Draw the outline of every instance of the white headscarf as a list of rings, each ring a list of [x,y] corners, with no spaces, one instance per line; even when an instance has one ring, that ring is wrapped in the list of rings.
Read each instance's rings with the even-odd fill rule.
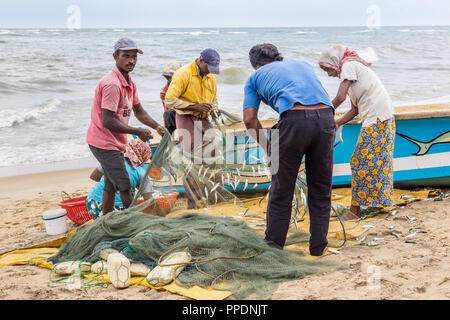
[[[357,61],[365,65],[370,67],[371,63],[368,62],[359,57],[356,51],[352,51],[343,45],[336,45],[332,47],[324,50],[321,55],[319,59],[319,65],[326,67],[331,68],[337,71],[339,76],[341,72],[343,64],[348,61]]]

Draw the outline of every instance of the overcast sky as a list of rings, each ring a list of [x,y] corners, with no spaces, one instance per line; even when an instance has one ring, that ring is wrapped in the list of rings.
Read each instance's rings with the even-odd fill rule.
[[[305,1],[301,0],[208,0],[42,0],[0,0],[0,28],[59,28],[67,26],[68,19],[73,22],[79,21],[80,28],[121,28],[154,27],[166,28],[171,27],[245,27],[352,26],[364,26],[376,20],[381,26],[450,25],[450,0],[382,0],[378,1],[326,0]]]

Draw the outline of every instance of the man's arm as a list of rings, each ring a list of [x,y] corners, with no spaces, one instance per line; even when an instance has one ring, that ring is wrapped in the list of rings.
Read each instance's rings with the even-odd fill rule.
[[[151,131],[147,129],[141,129],[132,127],[125,124],[118,120],[115,116],[115,112],[102,108],[102,123],[103,127],[117,133],[133,134],[139,137],[143,142],[147,141],[153,137]]]
[[[133,111],[137,119],[142,123],[154,129],[162,136],[163,136],[165,131],[163,127],[150,116],[141,105],[140,103],[137,104],[133,106]]]
[[[212,107],[212,105],[207,103],[203,103],[199,104],[189,103],[179,99],[167,99],[166,97],[165,101],[166,107],[173,110],[194,111],[205,112],[209,112]]]
[[[250,134],[258,143],[261,147],[266,152],[267,156],[269,155],[268,150],[268,142],[267,137],[262,130],[263,128],[259,120],[257,115],[258,111],[255,107],[247,107],[243,112],[244,122],[246,127]]]

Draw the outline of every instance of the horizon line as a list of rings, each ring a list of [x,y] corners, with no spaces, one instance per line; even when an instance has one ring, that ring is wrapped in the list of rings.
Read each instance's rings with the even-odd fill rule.
[[[194,26],[172,27],[152,26],[126,27],[120,26],[110,27],[91,26],[78,28],[81,29],[145,29],[178,29],[211,28],[276,28],[325,28],[340,27],[344,28],[353,27],[361,27],[368,28],[367,25],[326,25],[308,26],[305,25],[301,26],[238,26],[240,27],[232,26]],[[449,27],[450,24],[431,24],[411,25],[401,24],[397,25],[385,25],[379,26],[379,30],[385,27]],[[33,28],[46,29],[56,28],[65,29],[71,29],[64,26],[51,26],[41,27],[37,26],[23,27],[13,27],[1,26],[0,29],[29,29]]]

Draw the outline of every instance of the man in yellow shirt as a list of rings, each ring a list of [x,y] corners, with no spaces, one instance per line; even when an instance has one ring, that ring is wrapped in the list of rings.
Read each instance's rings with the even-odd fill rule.
[[[220,57],[216,50],[208,48],[204,50],[200,53],[200,57],[188,64],[178,69],[174,74],[165,97],[165,104],[167,108],[172,109],[176,111],[176,125],[181,146],[184,151],[193,155],[199,153],[201,158],[203,158],[203,140],[206,130],[212,126],[208,118],[211,113],[218,111],[217,102],[217,84],[214,74],[219,74]],[[201,192],[195,181],[187,174],[183,180],[185,186],[189,209],[196,208],[196,200],[201,199]]]
[[[187,152],[192,152],[201,144],[205,131],[212,125],[208,119],[209,115],[218,110],[217,93],[217,84],[214,74],[219,74],[220,57],[216,50],[208,48],[204,50],[200,53],[200,57],[177,70],[173,76],[172,80],[165,97],[165,104],[167,108],[172,109],[176,111],[176,125],[179,130],[179,137],[182,149]]]

